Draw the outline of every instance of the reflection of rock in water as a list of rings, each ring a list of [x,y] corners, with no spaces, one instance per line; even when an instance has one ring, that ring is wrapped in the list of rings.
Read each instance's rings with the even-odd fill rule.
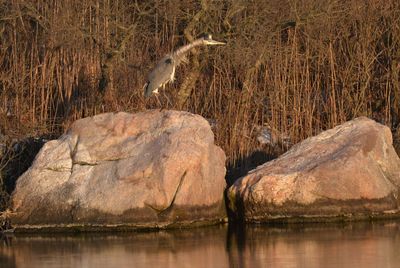
[[[297,267],[397,267],[400,262],[398,251],[400,244],[400,222],[377,222],[375,223],[361,223],[286,225],[224,225],[211,227],[154,232],[103,234],[95,233],[80,235],[41,235],[27,236],[15,235],[10,246],[0,245],[0,268],[12,267],[26,268],[44,267],[48,268],[64,266],[71,267],[164,267],[168,268],[191,267]]]
[[[233,227],[228,230],[227,247],[230,267],[352,267],[397,267],[400,260],[398,249],[400,245],[400,224],[396,222],[377,222],[372,224],[367,222],[359,223],[313,224],[277,225],[249,225],[243,228]]]
[[[229,267],[244,267],[244,256],[246,249],[246,240],[245,225],[242,223],[231,223],[228,227],[226,247],[228,255],[229,263]]]
[[[11,252],[16,256],[16,265],[9,267],[44,267],[43,262],[52,264],[56,267],[64,266],[71,267],[169,267],[225,267],[228,262],[225,246],[227,226],[221,225],[208,228],[180,229],[167,231],[149,232],[103,234],[97,233],[89,233],[77,235],[67,235],[60,234],[24,236],[18,235],[14,236]],[[4,255],[5,248],[0,247],[0,255]]]
[[[12,267],[17,267],[16,262],[16,254],[13,249],[12,246],[12,236],[5,234],[0,232],[0,267],[5,268]]]

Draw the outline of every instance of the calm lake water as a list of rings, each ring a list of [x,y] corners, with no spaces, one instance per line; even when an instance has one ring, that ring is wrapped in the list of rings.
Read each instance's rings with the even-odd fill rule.
[[[0,267],[30,267],[134,267],[336,267],[400,267],[400,222],[377,222],[373,223],[358,223],[335,225],[249,226],[245,228],[225,225],[219,226],[156,232],[101,234],[94,233],[74,235],[70,234],[34,235],[13,235],[2,238],[0,248]]]

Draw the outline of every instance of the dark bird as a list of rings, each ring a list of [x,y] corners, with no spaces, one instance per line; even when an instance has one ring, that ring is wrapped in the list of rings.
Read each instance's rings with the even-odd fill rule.
[[[207,33],[207,35],[195,40],[191,43],[181,47],[172,53],[169,54],[162,58],[148,76],[147,81],[144,87],[144,95],[146,98],[151,96],[153,93],[157,94],[160,87],[164,89],[166,84],[171,81],[172,82],[174,81],[175,71],[176,67],[185,60],[186,54],[193,48],[198,46],[215,45],[225,45],[226,43],[213,40],[211,35]]]

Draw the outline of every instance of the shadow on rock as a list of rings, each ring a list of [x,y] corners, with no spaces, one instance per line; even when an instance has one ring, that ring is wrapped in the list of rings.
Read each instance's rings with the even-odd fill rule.
[[[268,152],[258,150],[253,152],[249,155],[245,157],[240,158],[234,163],[228,164],[227,169],[226,178],[227,186],[229,187],[239,178],[247,174],[251,170],[264,163],[275,159],[278,155],[271,153],[266,153]]]
[[[37,154],[47,140],[42,137],[31,137],[16,141],[2,141],[0,145],[1,146],[0,161],[0,212],[6,209],[8,205],[10,195],[15,188],[16,181],[31,165]]]

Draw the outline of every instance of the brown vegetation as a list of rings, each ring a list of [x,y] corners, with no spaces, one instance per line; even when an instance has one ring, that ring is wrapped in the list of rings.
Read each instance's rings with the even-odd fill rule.
[[[126,111],[133,112],[159,107],[156,100],[145,101],[142,92],[146,75],[160,57],[204,32],[212,33],[215,39],[227,42],[228,46],[210,49],[204,48],[190,57],[189,63],[177,69],[177,82],[167,87],[167,97],[160,97],[164,108],[188,110],[216,121],[215,131],[217,142],[225,150],[230,166],[247,165],[248,157],[257,151],[277,153],[261,146],[255,137],[258,127],[267,124],[277,132],[287,134],[293,143],[332,127],[357,116],[366,115],[394,129],[399,128],[400,116],[400,2],[396,0],[360,1],[289,0],[257,1],[196,1],[66,0],[0,0],[0,125],[2,133],[13,136],[59,135],[76,119],[107,111]]]

